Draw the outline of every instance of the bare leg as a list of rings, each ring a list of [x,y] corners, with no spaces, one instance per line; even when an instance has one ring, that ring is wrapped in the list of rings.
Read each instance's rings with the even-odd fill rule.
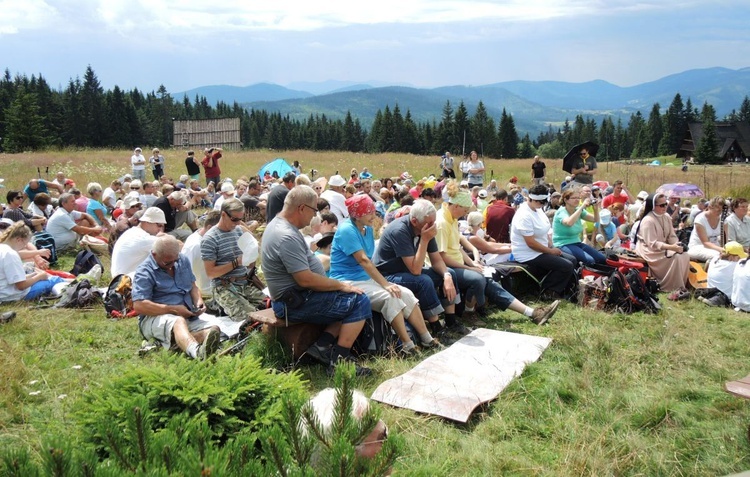
[[[361,320],[353,323],[340,324],[340,329],[338,333],[338,338],[337,345],[343,348],[350,349],[361,331],[365,324],[365,320]]]
[[[189,331],[187,323],[184,318],[180,317],[175,322],[173,328],[173,335],[175,342],[181,351],[186,352],[189,346],[194,343],[199,343],[193,335]]]
[[[525,310],[526,310],[527,306],[517,299],[513,299],[515,300],[509,305],[508,309],[517,312],[521,314],[524,314]]]
[[[420,336],[428,331],[424,319],[423,315],[419,307],[415,306],[411,314],[407,318],[407,320],[412,327],[414,328],[416,333]]]
[[[412,341],[407,331],[404,321],[404,317],[402,312],[399,312],[393,319],[390,324],[403,344],[408,343]],[[415,309],[419,309],[416,306]],[[422,326],[424,327],[424,321]]]

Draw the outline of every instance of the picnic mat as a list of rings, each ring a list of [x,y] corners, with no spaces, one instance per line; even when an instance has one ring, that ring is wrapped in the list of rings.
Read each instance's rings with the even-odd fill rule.
[[[520,375],[527,364],[537,361],[552,340],[548,338],[486,329],[476,329],[446,349],[431,356],[406,373],[383,382],[373,393],[372,400],[428,414],[438,415],[455,421],[466,422],[476,407],[497,397],[516,375]]]

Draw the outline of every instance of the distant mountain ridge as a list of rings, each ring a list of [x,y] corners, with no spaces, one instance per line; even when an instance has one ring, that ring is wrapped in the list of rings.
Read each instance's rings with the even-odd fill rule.
[[[558,124],[579,114],[599,119],[607,115],[626,118],[639,109],[646,115],[657,101],[663,109],[668,107],[676,93],[680,93],[684,103],[689,97],[696,108],[706,102],[713,104],[720,118],[739,107],[744,97],[750,94],[750,67],[735,70],[719,67],[691,70],[667,76],[658,80],[628,87],[621,87],[602,80],[579,83],[552,81],[509,81],[480,86],[454,85],[428,89],[403,86],[376,86],[372,84],[332,80],[320,83],[304,82],[292,83],[293,89],[269,83],[261,83],[245,87],[227,86],[205,86],[174,95],[179,98],[186,93],[191,100],[197,95],[205,96],[211,104],[220,100],[231,104],[236,101],[246,107],[276,111],[297,119],[304,119],[311,114],[323,114],[332,119],[342,119],[349,110],[366,128],[370,125],[378,109],[391,108],[398,104],[403,115],[409,110],[416,121],[439,121],[445,101],[450,101],[455,109],[462,100],[472,116],[479,101],[483,102],[489,113],[497,121],[503,108],[513,116],[518,130],[533,133],[547,128],[549,124]]]

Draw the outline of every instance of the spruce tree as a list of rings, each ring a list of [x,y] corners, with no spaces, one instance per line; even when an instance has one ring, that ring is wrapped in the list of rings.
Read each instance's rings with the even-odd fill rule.
[[[716,132],[716,114],[714,108],[705,102],[701,112],[702,134],[696,153],[696,162],[703,164],[717,164],[722,162],[722,158],[718,157],[718,140]]]
[[[36,102],[36,97],[21,87],[17,92],[6,113],[6,137],[4,141],[4,148],[10,152],[22,152],[28,150],[34,150],[42,148],[46,143],[46,131],[44,127],[43,120],[39,113],[39,108]]]

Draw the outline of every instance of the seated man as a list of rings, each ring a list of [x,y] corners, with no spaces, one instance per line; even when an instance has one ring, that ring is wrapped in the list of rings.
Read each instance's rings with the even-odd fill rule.
[[[435,226],[436,210],[430,202],[423,199],[415,200],[408,214],[396,219],[386,227],[377,247],[372,261],[388,281],[409,288],[418,299],[420,308],[429,325],[432,334],[438,334],[443,330],[438,315],[445,310],[445,322],[449,330],[459,331],[459,325],[455,313],[455,305],[460,302],[460,297],[457,293],[455,285],[457,281],[454,271],[446,266],[438,250],[435,238],[437,231]],[[425,266],[425,260],[429,256],[431,267]],[[438,295],[437,288],[440,288],[442,299]]]
[[[300,229],[308,225],[317,210],[317,193],[308,186],[300,185],[295,187],[287,194],[282,211],[267,225],[261,245],[261,254],[264,273],[273,302],[272,306],[276,316],[293,323],[311,323],[325,325],[325,330],[317,341],[305,352],[310,356],[328,365],[328,373],[332,375],[339,360],[352,360],[350,350],[368,318],[372,316],[370,301],[360,288],[326,277],[321,262],[315,257],[302,236]],[[357,367],[357,375],[371,375],[369,368]]]
[[[206,233],[218,223],[221,216],[221,212],[212,210],[205,215],[202,220],[203,222],[202,226],[187,238],[183,247],[182,252],[190,261],[193,272],[196,277],[196,283],[200,289],[203,296],[212,296],[211,279],[207,276],[205,266],[201,257],[201,246],[202,240]]]
[[[77,245],[79,235],[86,235],[97,236],[101,234],[103,230],[101,226],[96,225],[94,219],[88,214],[75,210],[75,199],[73,195],[68,193],[63,193],[59,199],[59,207],[49,219],[46,230],[53,238],[58,252]]]
[[[194,222],[197,218],[190,209],[190,207],[187,203],[187,195],[179,191],[175,191],[167,195],[160,197],[152,205],[161,209],[165,214],[167,222],[165,226],[165,232],[176,237],[182,242],[192,233],[191,230],[198,229]],[[189,225],[190,229],[180,228],[186,223]]]
[[[49,194],[50,188],[56,191],[61,194],[64,190],[62,185],[57,184],[52,181],[48,181],[40,179],[31,179],[25,187],[23,192],[26,197],[28,197],[29,201],[32,202],[35,196],[40,193],[45,193]]]
[[[193,359],[204,359],[218,349],[220,342],[220,330],[200,318],[206,309],[187,258],[180,254],[181,243],[172,236],[166,235],[157,239],[149,256],[138,266],[133,283],[133,290],[132,294],[134,309],[139,315],[139,329],[144,339],[156,341],[168,349],[180,349]]]
[[[162,235],[163,227],[166,222],[163,211],[154,207],[147,208],[140,218],[138,225],[127,230],[118,238],[114,245],[111,257],[111,276],[115,277],[120,274],[128,274],[132,277],[138,267],[148,256],[158,235]]]
[[[201,255],[207,276],[212,279],[211,284],[214,299],[234,321],[243,321],[248,319],[250,313],[258,310],[264,300],[261,289],[255,286],[253,282],[255,269],[253,263],[251,267],[243,266],[243,252],[240,248],[239,241],[243,234],[250,231],[242,221],[244,217],[244,205],[239,199],[229,198],[222,203],[219,222],[204,235],[200,245]]]

